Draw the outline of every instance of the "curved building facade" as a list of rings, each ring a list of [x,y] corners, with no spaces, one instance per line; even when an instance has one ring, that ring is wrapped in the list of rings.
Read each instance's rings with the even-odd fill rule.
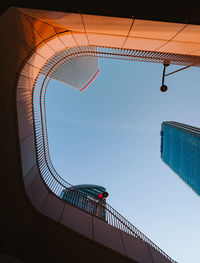
[[[64,200],[65,189],[74,190],[73,186],[68,183],[55,171],[49,155],[47,130],[46,125],[45,96],[49,81],[53,78],[69,85],[79,91],[84,90],[95,78],[99,72],[98,57],[102,56],[111,58],[138,61],[162,63],[166,61],[171,64],[182,65],[200,65],[200,47],[199,26],[187,24],[160,22],[129,18],[110,17],[19,8],[10,8],[0,17],[1,42],[1,58],[0,62],[1,80],[1,111],[3,120],[2,137],[6,139],[2,144],[3,157],[2,161],[3,171],[1,178],[2,185],[1,198],[2,215],[1,220],[0,240],[3,250],[27,262],[57,262],[66,257],[66,246],[69,258],[73,258],[72,262],[92,262],[92,255],[98,254],[97,262],[101,262],[106,259],[114,262],[168,263],[174,261],[164,252],[115,210],[106,203],[105,210],[105,220],[100,219],[98,214],[90,213],[71,205]],[[81,253],[75,253],[78,241]],[[84,198],[90,201],[92,197],[84,196]],[[95,203],[99,199],[94,195]],[[77,195],[83,194],[78,190]]]

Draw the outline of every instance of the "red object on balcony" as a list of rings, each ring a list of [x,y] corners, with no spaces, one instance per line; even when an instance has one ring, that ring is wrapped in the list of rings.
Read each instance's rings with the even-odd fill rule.
[[[103,197],[103,196],[100,192],[98,195],[101,200]]]

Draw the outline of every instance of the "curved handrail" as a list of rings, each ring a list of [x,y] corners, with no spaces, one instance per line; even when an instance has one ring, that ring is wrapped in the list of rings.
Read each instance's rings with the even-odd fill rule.
[[[74,187],[71,190],[72,185],[63,179],[56,171],[51,161],[49,152],[48,141],[46,117],[45,100],[46,91],[50,80],[60,63],[55,63],[45,75],[41,75],[43,68],[40,71],[35,81],[32,96],[32,104],[34,119],[34,131],[36,151],[37,161],[42,179],[52,193],[61,199],[61,192],[66,189],[72,193],[72,195],[80,197],[81,202],[76,202],[74,198],[70,200],[66,201],[72,205],[101,219],[101,213],[98,213],[98,210],[105,209],[105,217],[104,221],[117,228],[142,240],[147,243],[173,263],[177,263],[172,259],[139,230],[108,204],[93,196],[83,194],[78,188]],[[85,51],[81,49],[75,52],[70,54],[62,59],[62,64],[76,56],[98,56],[119,58],[130,59],[130,57],[126,57],[127,51],[123,53],[117,53],[116,50],[109,53],[108,47],[104,52],[102,48],[100,51],[89,50]]]

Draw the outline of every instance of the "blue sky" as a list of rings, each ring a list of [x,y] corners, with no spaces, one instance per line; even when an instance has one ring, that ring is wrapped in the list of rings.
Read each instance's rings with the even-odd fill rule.
[[[109,191],[108,203],[112,206],[147,236],[171,257],[181,263],[200,263],[199,249],[200,239],[200,198],[171,170],[163,163],[160,157],[160,125],[163,120],[172,120],[200,127],[199,106],[200,90],[198,68],[191,68],[167,77],[168,92],[162,94],[160,90],[163,66],[160,64],[100,59],[100,73],[93,83],[82,93],[78,91],[52,80],[49,85],[46,98],[48,130],[50,153],[53,164],[58,173],[66,180],[74,185],[87,183],[102,185]],[[168,72],[181,67],[171,66],[167,68]]]

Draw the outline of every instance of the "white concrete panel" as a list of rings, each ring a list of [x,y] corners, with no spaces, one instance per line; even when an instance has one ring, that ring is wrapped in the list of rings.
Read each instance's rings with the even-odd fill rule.
[[[19,101],[31,101],[32,97],[32,96],[29,90],[25,88],[24,89],[18,88],[17,91],[17,95],[16,99],[17,103]]]
[[[21,74],[18,81],[17,88],[17,96],[16,100],[19,101],[24,101],[31,102],[32,98],[32,92],[34,83],[34,79],[27,76]]]
[[[47,197],[49,193],[46,186],[43,184],[41,188],[38,191],[32,201],[32,203],[35,207],[37,210],[41,210],[40,209],[43,203]]]
[[[80,14],[71,13],[63,12],[50,11],[34,9],[18,8],[20,11],[25,13],[47,23],[52,25],[61,27],[65,29],[67,29],[79,31],[84,31],[84,28],[82,23],[82,19]]]
[[[73,31],[73,34],[74,38],[77,43],[77,45],[81,46],[88,45],[89,45],[87,38],[85,33],[74,33]]]
[[[33,134],[34,130],[33,129],[33,120],[32,105],[31,101],[18,101],[17,104],[18,123],[19,131],[19,136],[20,140],[24,140],[23,139],[31,134]]]
[[[33,181],[35,177],[39,174],[38,169],[36,164],[27,174],[24,178],[24,184],[25,188],[29,188],[28,187]]]
[[[155,39],[165,40],[169,40],[175,36],[180,30],[184,28],[185,24],[175,23],[163,22],[157,21],[153,21],[136,19],[134,22],[132,29],[130,32],[130,36],[144,38],[144,39],[149,38],[153,40]]]
[[[28,59],[27,63],[29,63],[31,65],[35,66],[37,68],[41,68],[45,63],[47,59],[45,58],[40,54],[36,52],[34,52],[32,56]]]
[[[22,168],[24,176],[26,176],[26,175],[36,163],[36,157],[35,150],[34,137],[32,133],[31,135],[23,139],[20,144],[21,148],[21,154],[22,164]]]
[[[196,51],[200,49],[200,44],[196,43],[182,42],[174,41],[170,41],[165,45],[157,49],[156,51],[163,52],[167,52],[177,54],[182,54],[191,55],[195,53]]]
[[[41,56],[46,58],[47,59],[48,59],[54,55],[55,51],[51,48],[50,49],[50,45],[49,47],[44,41],[38,49],[37,48],[37,53],[41,55]]]
[[[27,63],[26,63],[21,73],[21,75],[27,76],[27,77],[31,79],[35,79],[39,72],[40,68],[35,67]]]
[[[116,251],[121,254],[126,255],[123,244],[120,232],[118,229],[109,225],[105,222],[95,217],[93,217],[93,223],[94,241],[95,241],[99,243]]]
[[[173,38],[174,41],[178,41],[191,42],[200,43],[200,26],[198,25],[187,25],[182,31]]]
[[[91,45],[107,46],[108,47],[113,46],[111,47],[121,48],[126,38],[127,37],[119,36],[108,35],[98,34],[88,33],[88,38]]]
[[[66,204],[64,210],[63,217],[62,215],[61,223],[66,226],[87,237],[91,239],[92,239],[92,215],[89,214],[79,209],[69,205],[70,204]]]
[[[142,38],[128,37],[124,45],[124,48],[131,49],[136,49],[140,50],[153,51],[160,47],[162,45],[167,43],[167,41],[161,40],[144,39]]]
[[[200,49],[196,50],[194,53],[193,51],[193,55],[198,56],[200,56]]]
[[[41,213],[53,219],[54,220],[59,222],[62,214],[63,212],[64,207],[65,203],[61,200],[52,194],[49,194],[45,201],[44,202],[40,210]]]
[[[46,11],[46,16],[46,17],[41,20],[49,22],[51,24],[64,28],[68,30],[79,31],[84,32],[84,29],[81,16],[80,14],[70,13],[65,12]],[[48,15],[47,13],[48,12]]]
[[[151,252],[154,263],[171,263],[171,260],[168,259],[163,255],[159,252],[154,249],[153,247],[149,246],[149,248]]]
[[[31,101],[30,82],[29,79],[27,76],[21,75],[20,75],[17,86],[17,101]]]
[[[33,87],[35,83],[35,79],[33,78],[29,78],[29,86],[31,94],[32,96],[33,88]]]
[[[131,26],[133,19],[126,18],[122,18],[105,16],[87,15],[83,15],[84,24],[86,29],[86,32],[105,34],[109,34],[121,36],[127,36]]]
[[[40,189],[43,185],[43,182],[39,174],[37,172],[37,174],[30,185],[27,187],[26,192],[31,202],[33,200]]]
[[[47,46],[49,46],[56,52],[60,51],[65,48],[64,44],[60,41],[59,37],[56,36],[56,37],[48,41],[45,42],[49,45]]]
[[[67,35],[63,35],[59,36],[60,40],[64,43],[65,47],[72,47],[77,46],[77,45],[74,39],[72,34],[70,33],[65,34]]]
[[[121,231],[123,242],[125,247],[126,253],[128,257],[137,261],[141,263],[155,263],[153,262],[152,261],[151,256],[150,254],[146,243],[140,239],[128,234],[123,231]]]

